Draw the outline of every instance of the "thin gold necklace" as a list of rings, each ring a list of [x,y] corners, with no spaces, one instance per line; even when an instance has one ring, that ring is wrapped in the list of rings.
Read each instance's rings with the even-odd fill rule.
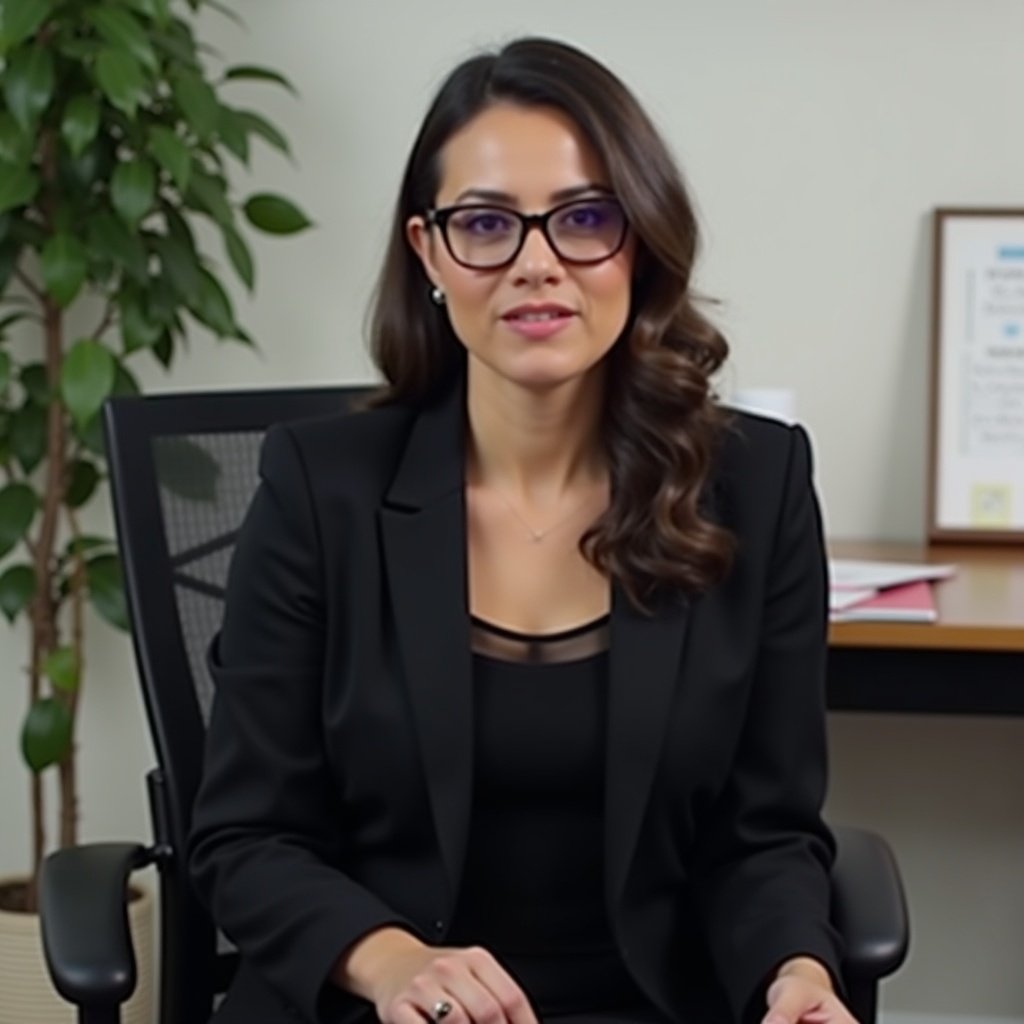
[[[502,491],[494,488],[495,492],[507,507],[526,530],[530,540],[534,543],[540,543],[547,536],[574,518],[592,500],[589,496],[585,501],[577,505],[566,515],[547,527],[537,530],[523,517],[510,500]]]

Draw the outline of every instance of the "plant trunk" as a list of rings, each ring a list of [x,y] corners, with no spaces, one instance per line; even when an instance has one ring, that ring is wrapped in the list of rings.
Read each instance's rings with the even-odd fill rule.
[[[77,745],[75,729],[81,681],[84,675],[84,609],[87,581],[84,555],[79,550],[73,557],[73,567],[70,580],[71,628],[71,644],[78,670],[79,684],[66,698],[72,723],[72,734],[69,749],[59,766],[61,794],[59,843],[62,848],[76,845],[78,840]],[[68,507],[67,516],[72,541],[79,540],[81,533],[74,512]]]
[[[29,878],[26,893],[26,904],[28,912],[35,912],[38,905],[38,867],[41,863],[45,852],[45,833],[43,811],[42,780],[39,773],[31,773],[31,798],[32,828],[32,858],[33,870]]]
[[[63,323],[60,309],[50,296],[43,298],[43,311],[46,351],[45,365],[52,396],[47,414],[47,448],[41,522],[34,553],[36,591],[31,610],[31,692],[35,700],[42,694],[43,666],[47,655],[56,648],[58,639],[56,616],[57,602],[52,590],[52,572],[54,565],[58,524],[64,489],[65,467],[65,414],[59,398],[60,374],[63,345]],[[37,774],[33,784],[34,845],[31,881],[29,892],[29,910],[37,907],[38,879],[45,848],[45,808],[42,800],[41,781]],[[74,769],[65,777],[62,769],[61,786],[61,802],[70,806],[73,819],[76,803]],[[62,811],[62,844],[64,840],[64,816]],[[74,835],[73,820],[69,832]]]
[[[59,521],[64,496],[66,467],[66,415],[60,397],[61,372],[63,357],[63,322],[61,308],[45,291],[41,296],[45,343],[45,366],[50,398],[47,414],[47,432],[45,476],[39,532],[33,552],[36,583],[36,591],[31,608],[31,633],[30,690],[33,701],[42,695],[43,668],[46,658],[58,645],[58,595],[54,593],[54,573]],[[60,838],[62,846],[74,842],[77,822],[77,800],[74,761],[74,730],[72,725],[71,747],[60,765]],[[45,229],[53,231],[58,198],[57,187],[57,138],[53,128],[47,128],[40,135],[40,162],[45,191],[41,204]],[[37,908],[39,874],[45,851],[45,809],[38,772],[33,779],[33,860],[28,896],[30,911]],[[73,724],[76,697],[67,697]]]

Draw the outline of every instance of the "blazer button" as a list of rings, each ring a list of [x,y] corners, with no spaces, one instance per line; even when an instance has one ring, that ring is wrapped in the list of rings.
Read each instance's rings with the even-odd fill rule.
[[[433,925],[435,932],[439,934],[444,931],[444,922],[440,919],[435,920]]]

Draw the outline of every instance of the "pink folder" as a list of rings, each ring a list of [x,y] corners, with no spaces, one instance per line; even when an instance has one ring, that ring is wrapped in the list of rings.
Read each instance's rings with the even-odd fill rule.
[[[870,597],[832,613],[832,621],[862,621],[933,622],[937,620],[937,612],[931,583],[923,580],[882,590]]]

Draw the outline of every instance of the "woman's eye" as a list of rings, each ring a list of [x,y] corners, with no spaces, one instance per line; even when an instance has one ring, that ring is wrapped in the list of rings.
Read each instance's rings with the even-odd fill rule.
[[[583,206],[578,206],[566,211],[561,219],[564,226],[573,229],[594,229],[602,227],[606,223],[607,215],[605,207],[600,204],[590,204]]]
[[[504,234],[512,231],[512,220],[507,216],[498,212],[488,211],[489,212],[468,213],[458,218],[455,225],[458,229],[471,234],[482,235]]]

